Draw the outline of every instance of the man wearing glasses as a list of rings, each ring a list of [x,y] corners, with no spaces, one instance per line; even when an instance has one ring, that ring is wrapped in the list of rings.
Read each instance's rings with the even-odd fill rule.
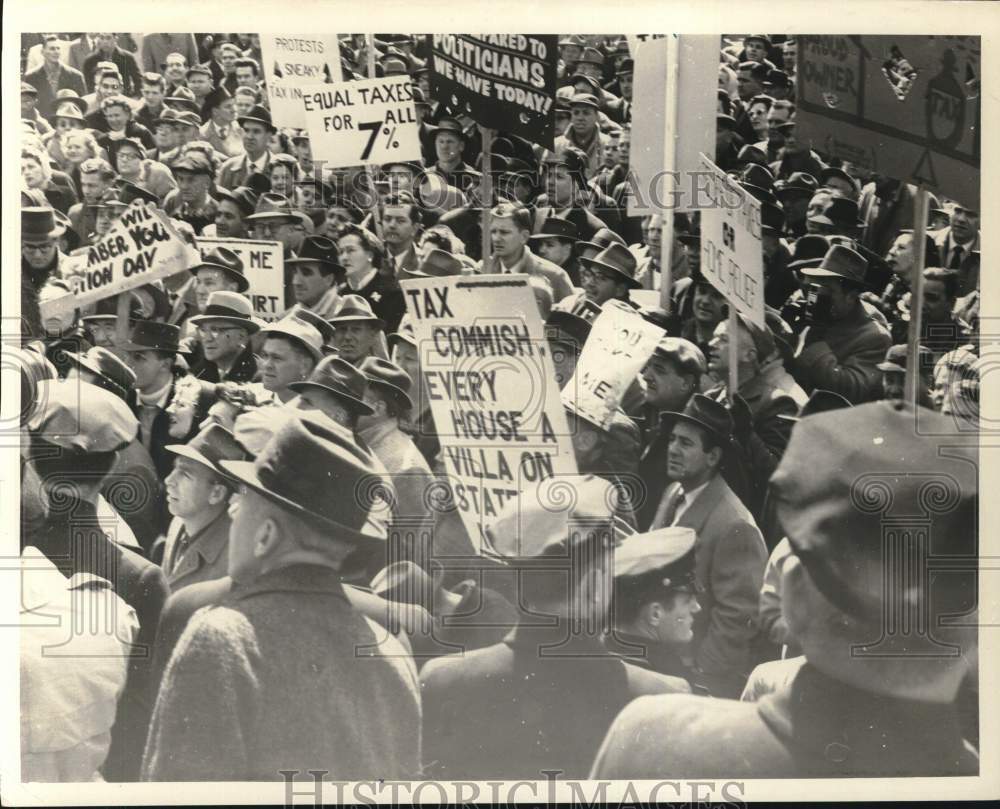
[[[260,329],[252,319],[252,308],[249,299],[237,292],[229,291],[211,292],[203,314],[190,319],[196,328],[203,352],[203,359],[193,370],[195,377],[210,382],[220,382],[224,381],[251,382],[257,371],[257,362],[249,344],[249,337]]]

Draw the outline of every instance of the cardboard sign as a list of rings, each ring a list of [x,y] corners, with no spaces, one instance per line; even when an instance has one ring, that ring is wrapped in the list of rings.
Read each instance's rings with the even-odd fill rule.
[[[284,283],[283,248],[279,242],[261,241],[228,238],[198,237],[197,241],[202,258],[217,247],[223,247],[231,250],[237,254],[243,263],[244,273],[249,283],[249,288],[245,294],[250,298],[255,316],[267,322],[278,321],[284,312]]]
[[[980,85],[982,73],[981,37],[975,36],[824,36],[798,36],[796,137],[821,150],[879,174],[914,184],[923,183],[931,190],[978,211],[980,204],[981,117]]]
[[[701,272],[714,287],[725,296],[730,305],[760,327],[765,329],[764,308],[763,252],[761,238],[761,204],[703,154],[702,167],[705,184],[698,189],[703,195],[699,203],[709,202],[701,211]]]
[[[301,101],[302,87],[342,81],[339,42],[336,34],[261,34],[262,69],[273,122],[277,127],[306,128],[305,117]]]
[[[556,476],[576,474],[575,456],[544,331],[528,275],[483,275],[404,280],[400,282],[415,332],[420,359],[423,384],[441,446],[441,455],[456,505],[473,542],[481,551],[484,531],[506,503],[526,487]]]
[[[558,52],[556,35],[477,35],[435,34],[431,36],[430,89],[432,98],[454,112],[465,111],[480,125],[514,134],[549,149],[554,148],[554,106]]]
[[[647,321],[634,309],[620,301],[610,301],[604,304],[601,314],[595,319],[572,378],[565,388],[568,403],[577,414],[596,425],[605,428],[610,425],[616,410],[620,405],[626,390],[646,363],[665,332]]]
[[[69,308],[83,307],[128,290],[186,270],[198,260],[198,253],[182,239],[163,212],[151,204],[137,200],[124,211],[101,240],[76,254],[68,257],[61,268],[64,279],[74,285],[74,292],[45,302],[41,307],[43,317],[55,316]]]
[[[716,95],[718,68],[718,38],[710,35],[679,35],[677,94],[678,112],[682,126],[666,119],[667,71],[675,69],[667,64],[667,39],[658,37],[638,42],[635,54],[633,99],[642,99],[642,103],[631,105],[632,115],[627,206],[627,216],[643,216],[660,214],[665,210],[689,211],[694,209],[695,172],[700,169],[700,153],[715,153]],[[672,142],[675,150],[673,175],[665,172],[665,150]]]
[[[300,103],[304,110],[305,126],[309,132],[313,159],[333,168],[362,165],[379,165],[396,161],[421,160],[419,126],[413,101],[412,84],[409,76],[403,75],[324,85],[303,87]]]

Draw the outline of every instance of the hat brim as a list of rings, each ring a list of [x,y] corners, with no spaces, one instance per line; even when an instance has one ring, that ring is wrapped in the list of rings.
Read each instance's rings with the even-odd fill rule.
[[[164,445],[164,450],[173,454],[184,457],[197,462],[207,467],[216,473],[231,478],[231,474],[215,464],[209,459],[197,450],[187,445],[179,444]]]
[[[539,233],[529,236],[529,240],[535,240],[540,241],[544,239],[555,239],[568,242],[574,244],[578,243],[579,239],[576,237],[570,236],[563,234]]]
[[[230,325],[246,329],[249,334],[255,334],[260,331],[261,326],[251,319],[233,316],[219,315],[200,315],[190,318],[190,322],[197,327],[200,323],[215,322],[224,322]]]
[[[327,321],[335,327],[339,323],[361,323],[365,322],[375,324],[384,331],[387,324],[383,319],[373,316],[355,315],[331,318]],[[425,274],[416,276],[417,277],[430,277]]]
[[[406,410],[413,410],[413,401],[407,392],[395,385],[378,378],[368,376],[369,385],[373,385],[378,387],[392,396],[399,402],[405,405]]]
[[[200,270],[205,268],[218,270],[226,274],[229,279],[237,281],[238,285],[238,292],[243,293],[249,289],[250,284],[245,276],[228,268],[221,265],[210,263],[203,263],[193,266],[189,271],[193,276],[197,276],[197,274]]]
[[[386,338],[389,348],[392,349],[396,343],[403,342],[415,348],[417,345],[416,338],[396,332],[388,335]]]
[[[318,382],[306,380],[304,381],[291,383],[287,386],[296,393],[300,393],[304,390],[311,388],[318,388],[332,393],[347,403],[357,414],[364,415],[374,415],[374,410],[368,404],[342,389],[335,388],[325,384]]]
[[[695,425],[705,430],[718,439],[723,447],[727,446],[732,439],[732,435],[719,432],[716,428],[701,420],[687,414],[675,411],[665,411],[660,414],[661,419],[674,423],[679,420]]]
[[[273,219],[282,219],[294,222],[299,220],[299,216],[295,213],[279,211],[267,211],[265,212],[255,213],[245,217],[244,221],[249,222],[255,222]]]
[[[103,383],[112,385],[123,399],[127,396],[128,391],[112,378],[108,376],[95,364],[91,361],[83,354],[75,352],[66,352],[66,356],[70,361],[83,368],[100,377]]]
[[[329,268],[333,274],[342,274],[346,275],[346,268],[339,264],[328,259],[312,257],[294,257],[284,261],[284,267],[294,266],[300,264],[319,264]]]
[[[259,494],[275,503],[322,525],[336,530],[338,538],[342,538],[345,531],[349,538],[364,542],[385,544],[387,538],[369,535],[317,513],[288,498],[273,492],[259,479],[253,461],[221,461],[220,464],[224,471],[233,479],[248,486]]]
[[[246,122],[258,123],[264,126],[272,132],[276,132],[277,128],[273,123],[261,118],[253,116],[243,116],[236,119],[242,128]]]
[[[630,288],[637,289],[642,287],[642,283],[612,265],[589,258],[580,258],[579,262],[584,265],[605,271],[611,272],[620,277]]]
[[[262,329],[260,333],[266,340],[268,336],[274,335],[294,341],[299,346],[307,350],[317,363],[323,358],[322,345],[317,347],[310,344],[294,333],[277,327],[276,323]]]
[[[175,354],[182,353],[179,345],[173,346],[166,346],[146,345],[135,343],[130,341],[120,346],[121,350],[134,352],[141,351],[158,351]]]

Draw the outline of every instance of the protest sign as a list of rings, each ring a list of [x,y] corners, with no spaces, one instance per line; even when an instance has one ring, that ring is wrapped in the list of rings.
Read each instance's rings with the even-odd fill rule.
[[[161,278],[186,270],[198,260],[198,253],[181,238],[164,213],[151,204],[137,200],[124,211],[101,240],[65,260],[61,268],[64,279],[73,284],[74,292],[46,302],[42,308],[42,317],[54,316],[70,307],[82,307]]]
[[[394,161],[421,160],[419,126],[413,101],[412,84],[409,76],[403,75],[324,85],[314,85],[302,88],[301,104],[305,118],[304,126],[309,132],[313,159],[331,168],[362,165],[379,165]]]
[[[556,89],[557,35],[475,35],[435,34],[431,36],[430,88],[433,99],[454,110],[465,110],[479,125],[514,134],[552,150],[555,136],[553,107]]]
[[[676,66],[668,56],[670,49],[665,37],[636,42],[633,97],[644,101],[631,107],[632,114],[627,205],[628,216],[644,216],[657,214],[667,210],[687,211],[693,209],[694,174],[700,167],[700,153],[714,151],[715,138],[718,38],[707,35],[679,35],[677,39]],[[676,72],[676,109],[683,111],[683,126],[679,126],[675,115],[668,115],[669,76]],[[670,148],[675,149],[672,156],[666,152]]]
[[[313,35],[309,34],[260,34],[263,69],[268,101],[274,124],[279,127],[306,128],[305,117],[301,101],[302,87],[315,85],[324,82],[341,82],[342,76],[338,37],[334,34]]]
[[[978,211],[980,194],[981,118],[980,85],[982,70],[981,38],[977,36],[867,36],[828,35],[798,37],[796,138],[816,149],[841,158],[858,167],[913,184],[923,183],[926,187]]]
[[[223,247],[235,252],[243,263],[244,273],[250,286],[245,294],[249,297],[256,317],[268,322],[273,322],[279,319],[284,311],[284,274],[282,245],[278,242],[225,238],[197,237],[198,247],[203,257],[216,248]]]
[[[729,304],[761,328],[765,328],[762,236],[761,223],[761,204],[703,154],[702,167],[704,184],[699,187],[701,211],[701,272],[712,285],[725,296]]]
[[[577,414],[593,424],[605,428],[609,426],[616,411],[620,406],[626,390],[646,363],[665,331],[647,321],[634,309],[620,301],[609,301],[603,306],[601,314],[595,319],[579,359],[573,376],[564,391],[568,392],[567,402]]]
[[[429,402],[455,504],[474,544],[481,549],[483,532],[506,502],[527,485],[552,477],[576,473],[575,457],[542,324],[528,275],[483,275],[401,280],[418,347],[424,394]]]

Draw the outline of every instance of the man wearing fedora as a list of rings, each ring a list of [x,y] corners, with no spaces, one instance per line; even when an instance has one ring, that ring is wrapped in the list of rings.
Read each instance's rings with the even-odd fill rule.
[[[338,350],[341,358],[358,367],[366,357],[382,355],[384,349],[382,335],[386,327],[385,321],[374,313],[367,300],[359,295],[345,293],[335,316],[328,321],[334,326],[335,331],[333,343]]]
[[[296,317],[286,317],[281,320],[267,325],[260,331],[264,341],[260,350],[259,365],[261,382],[265,390],[270,391],[279,403],[285,404],[297,394],[288,385],[306,380],[323,356],[323,341],[319,331],[314,327]]]
[[[543,277],[551,285],[554,303],[572,294],[572,286],[565,270],[533,253],[528,246],[531,233],[531,212],[525,206],[513,203],[503,202],[493,208],[490,220],[490,235],[493,255],[489,259],[478,262],[477,274],[525,274]]]
[[[470,187],[481,183],[481,174],[463,160],[469,142],[469,137],[458,120],[451,117],[444,117],[439,120],[436,127],[431,130],[431,134],[436,160],[427,171],[440,175],[449,186],[454,186],[466,192]]]
[[[245,239],[249,238],[248,226],[246,220],[255,211],[259,195],[249,187],[241,186],[231,190],[216,187],[215,192],[217,207],[214,223],[206,226],[202,231],[203,236],[212,237]]]
[[[619,301],[632,308],[637,308],[628,295],[630,290],[640,288],[641,284],[636,278],[637,262],[634,255],[624,246],[617,244],[612,244],[591,258],[580,258],[580,277],[586,299],[601,307],[610,300]]]
[[[197,330],[203,353],[203,359],[191,369],[195,377],[206,382],[218,382],[225,381],[248,382],[253,380],[257,372],[257,362],[249,342],[250,336],[258,332],[260,328],[253,318],[253,311],[249,299],[237,292],[225,291],[210,292],[204,312],[190,320]]]
[[[197,582],[214,580],[226,576],[228,571],[227,551],[231,521],[228,512],[229,499],[234,487],[232,480],[219,464],[223,460],[243,461],[248,455],[227,429],[217,424],[208,424],[186,444],[170,444],[164,448],[175,458],[172,470],[166,479],[167,506],[173,518],[167,531],[162,566],[172,593]]]
[[[678,525],[696,530],[696,572],[703,610],[695,624],[695,634],[691,652],[692,663],[705,686],[716,696],[739,696],[748,673],[756,663],[751,646],[757,637],[757,603],[767,556],[765,544],[753,517],[722,477],[720,468],[733,440],[733,419],[724,404],[696,393],[682,411],[666,414],[671,423],[666,457],[667,477],[673,482],[665,489],[649,530]]]
[[[285,260],[285,267],[292,270],[291,285],[296,302],[285,314],[293,315],[303,310],[313,313],[326,321],[333,317],[340,302],[338,283],[344,278],[345,270],[336,260],[337,256],[336,243],[324,236],[309,236],[304,239],[297,255]]]
[[[22,207],[21,212],[21,267],[22,277],[28,280],[37,294],[50,279],[61,278],[60,268],[65,258],[58,248],[58,240],[65,232],[66,226],[57,222],[54,209],[50,207]]]
[[[879,398],[881,394],[881,376],[877,366],[891,343],[889,332],[864,307],[859,295],[866,289],[865,278],[868,263],[862,255],[843,244],[833,244],[817,267],[803,267],[801,272],[808,284],[806,317],[799,320],[798,345],[788,367],[801,387],[808,393],[817,388],[835,392],[856,404]]]
[[[530,241],[534,243],[540,257],[551,262],[566,271],[571,283],[575,286],[579,285],[580,276],[575,254],[574,247],[578,241],[577,229],[575,224],[567,220],[555,217],[545,219],[541,229],[530,237]]]
[[[377,778],[408,780],[419,776],[421,752],[421,711],[419,687],[412,658],[398,641],[352,606],[339,579],[346,558],[360,549],[385,547],[384,503],[376,499],[332,496],[331,480],[346,492],[353,492],[379,476],[379,470],[346,431],[319,414],[288,419],[252,462],[220,460],[220,466],[240,484],[229,505],[231,521],[227,569],[237,585],[216,604],[199,611],[187,624],[166,667],[156,703],[143,762],[144,781],[231,780],[280,781],[282,769],[320,769],[333,779],[362,780]]]
[[[518,599],[523,608],[518,625],[498,644],[430,660],[421,671],[424,712],[425,775],[434,778],[515,778],[538,779],[552,769],[562,778],[579,778],[588,771],[601,738],[619,710],[639,695],[689,691],[686,681],[633,666],[605,649],[603,639],[609,627],[614,546],[624,539],[612,512],[614,497],[612,485],[599,477],[579,476],[565,479],[576,495],[555,508],[542,489],[525,489],[519,498],[511,498],[488,530],[488,552],[519,579]]]
[[[290,383],[290,388],[298,395],[297,408],[306,411],[312,410],[321,412],[325,416],[349,430],[357,437],[360,417],[373,415],[374,410],[366,400],[368,378],[359,368],[338,356],[328,356],[318,363],[306,380]]]
[[[257,104],[249,114],[238,118],[237,122],[242,131],[242,140],[244,152],[231,157],[219,167],[216,179],[217,186],[231,190],[239,186],[246,185],[247,177],[256,173],[267,173],[272,155],[268,147],[271,134],[277,131],[271,120],[271,113],[264,107]]]
[[[602,745],[590,777],[605,779],[654,778],[670,771],[672,777],[803,778],[974,775],[981,767],[976,753],[964,739],[955,700],[977,654],[976,620],[948,621],[945,616],[975,614],[975,568],[932,579],[904,575],[898,560],[909,559],[912,535],[903,533],[905,546],[887,554],[886,510],[859,507],[856,482],[877,469],[894,513],[926,515],[928,476],[910,474],[911,470],[926,470],[931,479],[947,480],[954,497],[947,508],[929,510],[929,544],[945,563],[975,552],[978,497],[975,468],[964,456],[943,452],[941,436],[955,432],[938,413],[921,414],[921,436],[914,432],[914,413],[882,402],[810,415],[799,422],[772,482],[777,511],[792,551],[781,567],[782,613],[806,660],[788,683],[754,703],[670,697],[638,700],[620,715]],[[934,628],[924,637],[927,653],[914,653],[912,635],[886,635],[885,615],[888,609]]]

